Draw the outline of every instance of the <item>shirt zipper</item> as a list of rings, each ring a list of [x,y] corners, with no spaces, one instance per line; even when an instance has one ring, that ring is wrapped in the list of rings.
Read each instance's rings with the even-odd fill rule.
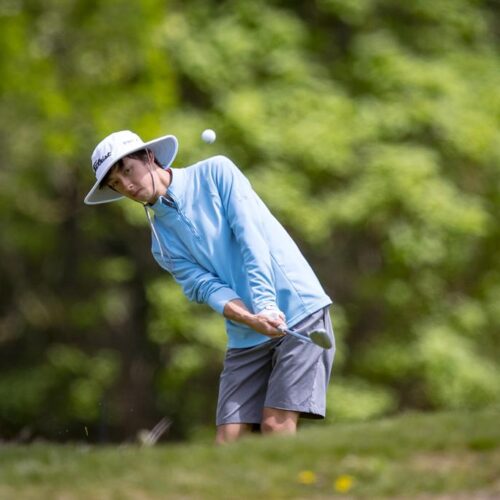
[[[167,192],[164,197],[166,201],[167,206],[169,206],[175,209],[180,217],[189,228],[197,240],[201,240],[201,238],[195,227],[188,217],[184,214],[182,210],[180,210],[178,202],[175,196]]]

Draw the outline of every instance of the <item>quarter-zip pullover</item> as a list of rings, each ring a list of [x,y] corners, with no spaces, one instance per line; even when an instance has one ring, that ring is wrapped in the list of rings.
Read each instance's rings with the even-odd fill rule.
[[[223,156],[215,156],[185,168],[172,168],[172,181],[165,195],[160,197],[151,207],[155,214],[152,223],[156,233],[152,239],[152,253],[157,262],[172,275],[190,301],[207,304],[222,315],[226,302],[240,298],[254,314],[268,306],[275,306],[285,314],[288,326],[292,327],[310,314],[332,303],[311,268],[292,239],[251,187],[250,183],[232,161]],[[267,341],[269,337],[262,335],[243,324],[225,319],[229,348],[251,347]]]

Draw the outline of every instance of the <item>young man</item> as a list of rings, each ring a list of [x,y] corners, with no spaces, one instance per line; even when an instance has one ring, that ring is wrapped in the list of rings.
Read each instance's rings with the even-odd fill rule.
[[[278,327],[287,326],[305,335],[318,328],[324,328],[335,342],[328,309],[331,303],[312,270],[291,238],[253,190],[248,180],[227,157],[216,156],[182,169],[169,168],[177,153],[177,138],[166,136],[145,143],[131,131],[121,131],[110,135],[98,144],[92,155],[92,165],[97,181],[84,200],[88,204],[106,203],[125,197],[143,204],[152,232],[152,252],[159,265],[173,275],[189,300],[207,304],[226,318],[228,345],[219,389],[216,443],[232,442],[258,424],[263,433],[296,433],[298,417],[325,418],[325,396],[334,357],[334,349],[326,350],[284,334]],[[150,217],[149,210],[154,211],[154,219]]]

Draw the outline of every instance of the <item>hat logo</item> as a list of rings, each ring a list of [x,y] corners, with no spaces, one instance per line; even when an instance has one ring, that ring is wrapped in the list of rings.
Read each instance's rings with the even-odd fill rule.
[[[110,157],[111,153],[112,152],[108,152],[107,154],[101,157],[94,162],[92,166],[94,171],[95,172],[96,172],[98,168],[106,159]]]

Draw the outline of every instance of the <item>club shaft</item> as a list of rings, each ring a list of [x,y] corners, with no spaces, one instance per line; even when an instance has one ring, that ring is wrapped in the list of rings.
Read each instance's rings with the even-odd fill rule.
[[[291,335],[305,342],[309,343],[314,344],[314,343],[308,336],[302,335],[292,330],[283,327],[279,327],[279,329],[283,332],[288,335]]]

